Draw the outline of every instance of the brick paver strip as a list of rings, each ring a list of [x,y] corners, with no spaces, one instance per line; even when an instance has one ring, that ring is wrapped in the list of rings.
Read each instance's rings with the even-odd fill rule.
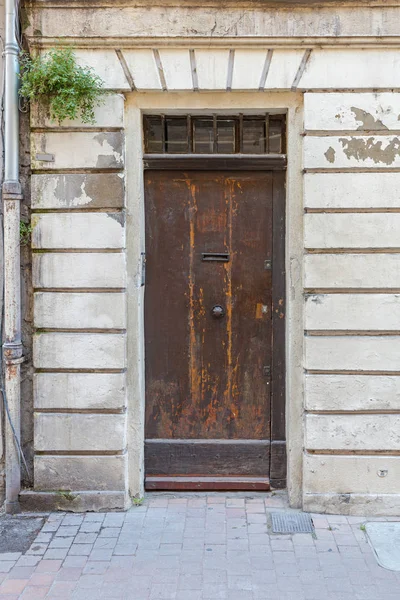
[[[144,503],[125,513],[85,514],[51,513],[28,552],[23,557],[18,553],[0,553],[0,600],[182,600],[400,600],[400,574],[380,568],[365,537],[363,524],[370,519],[337,515],[312,515],[316,534],[275,535],[270,531],[270,511],[288,509],[285,495],[205,494],[175,496],[151,494]]]

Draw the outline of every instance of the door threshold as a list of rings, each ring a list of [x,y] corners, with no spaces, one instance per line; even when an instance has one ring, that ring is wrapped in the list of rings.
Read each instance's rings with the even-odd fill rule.
[[[168,477],[164,476],[147,476],[145,479],[145,490],[199,490],[230,491],[241,490],[270,491],[270,482],[269,478],[263,477],[207,477],[185,476]]]

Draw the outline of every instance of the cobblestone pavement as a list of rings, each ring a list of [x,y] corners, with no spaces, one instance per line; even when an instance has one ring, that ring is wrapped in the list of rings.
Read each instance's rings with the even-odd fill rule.
[[[190,495],[171,497],[152,494],[142,504],[125,513],[51,514],[32,546],[25,555],[9,553],[0,555],[0,600],[35,600],[44,598],[62,600],[217,600],[400,600],[400,574],[379,568],[366,540],[363,524],[367,519],[352,517],[312,515],[316,534],[277,535],[270,533],[270,511],[285,509],[285,497],[281,495],[255,495],[251,498],[238,495]]]

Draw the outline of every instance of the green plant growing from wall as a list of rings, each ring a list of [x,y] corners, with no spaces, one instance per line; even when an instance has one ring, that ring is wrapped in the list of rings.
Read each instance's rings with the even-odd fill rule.
[[[144,500],[144,498],[142,497],[134,497],[132,499],[134,506],[141,506],[143,504]]]
[[[31,225],[26,223],[22,221],[20,221],[20,244],[23,246],[28,245],[30,242],[31,237],[32,229]]]
[[[21,97],[37,102],[47,110],[51,120],[61,124],[64,120],[80,118],[83,123],[94,124],[95,120],[94,110],[104,102],[106,91],[103,87],[104,83],[91,67],[83,67],[78,65],[73,50],[69,48],[60,47],[50,49],[46,54],[33,57],[23,51],[20,58],[21,72],[20,77],[21,81],[20,92]]]

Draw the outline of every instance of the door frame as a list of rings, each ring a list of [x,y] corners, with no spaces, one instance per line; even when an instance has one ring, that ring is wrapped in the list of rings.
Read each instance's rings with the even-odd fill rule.
[[[126,95],[125,129],[127,138],[126,155],[127,254],[128,322],[127,368],[128,423],[127,427],[128,449],[128,474],[130,495],[143,494],[144,484],[144,324],[143,314],[144,300],[144,290],[141,284],[141,266],[144,249],[144,202],[143,135],[142,118],[144,113],[177,114],[200,114],[206,111],[225,115],[229,113],[256,114],[260,112],[287,112],[287,131],[286,216],[285,221],[287,234],[285,240],[287,302],[286,306],[285,349],[286,371],[284,379],[286,384],[286,399],[284,412],[286,416],[287,470],[287,487],[291,506],[300,508],[302,499],[303,417],[303,259],[302,149],[303,107],[302,93],[263,92],[173,93],[140,93],[134,92]]]

